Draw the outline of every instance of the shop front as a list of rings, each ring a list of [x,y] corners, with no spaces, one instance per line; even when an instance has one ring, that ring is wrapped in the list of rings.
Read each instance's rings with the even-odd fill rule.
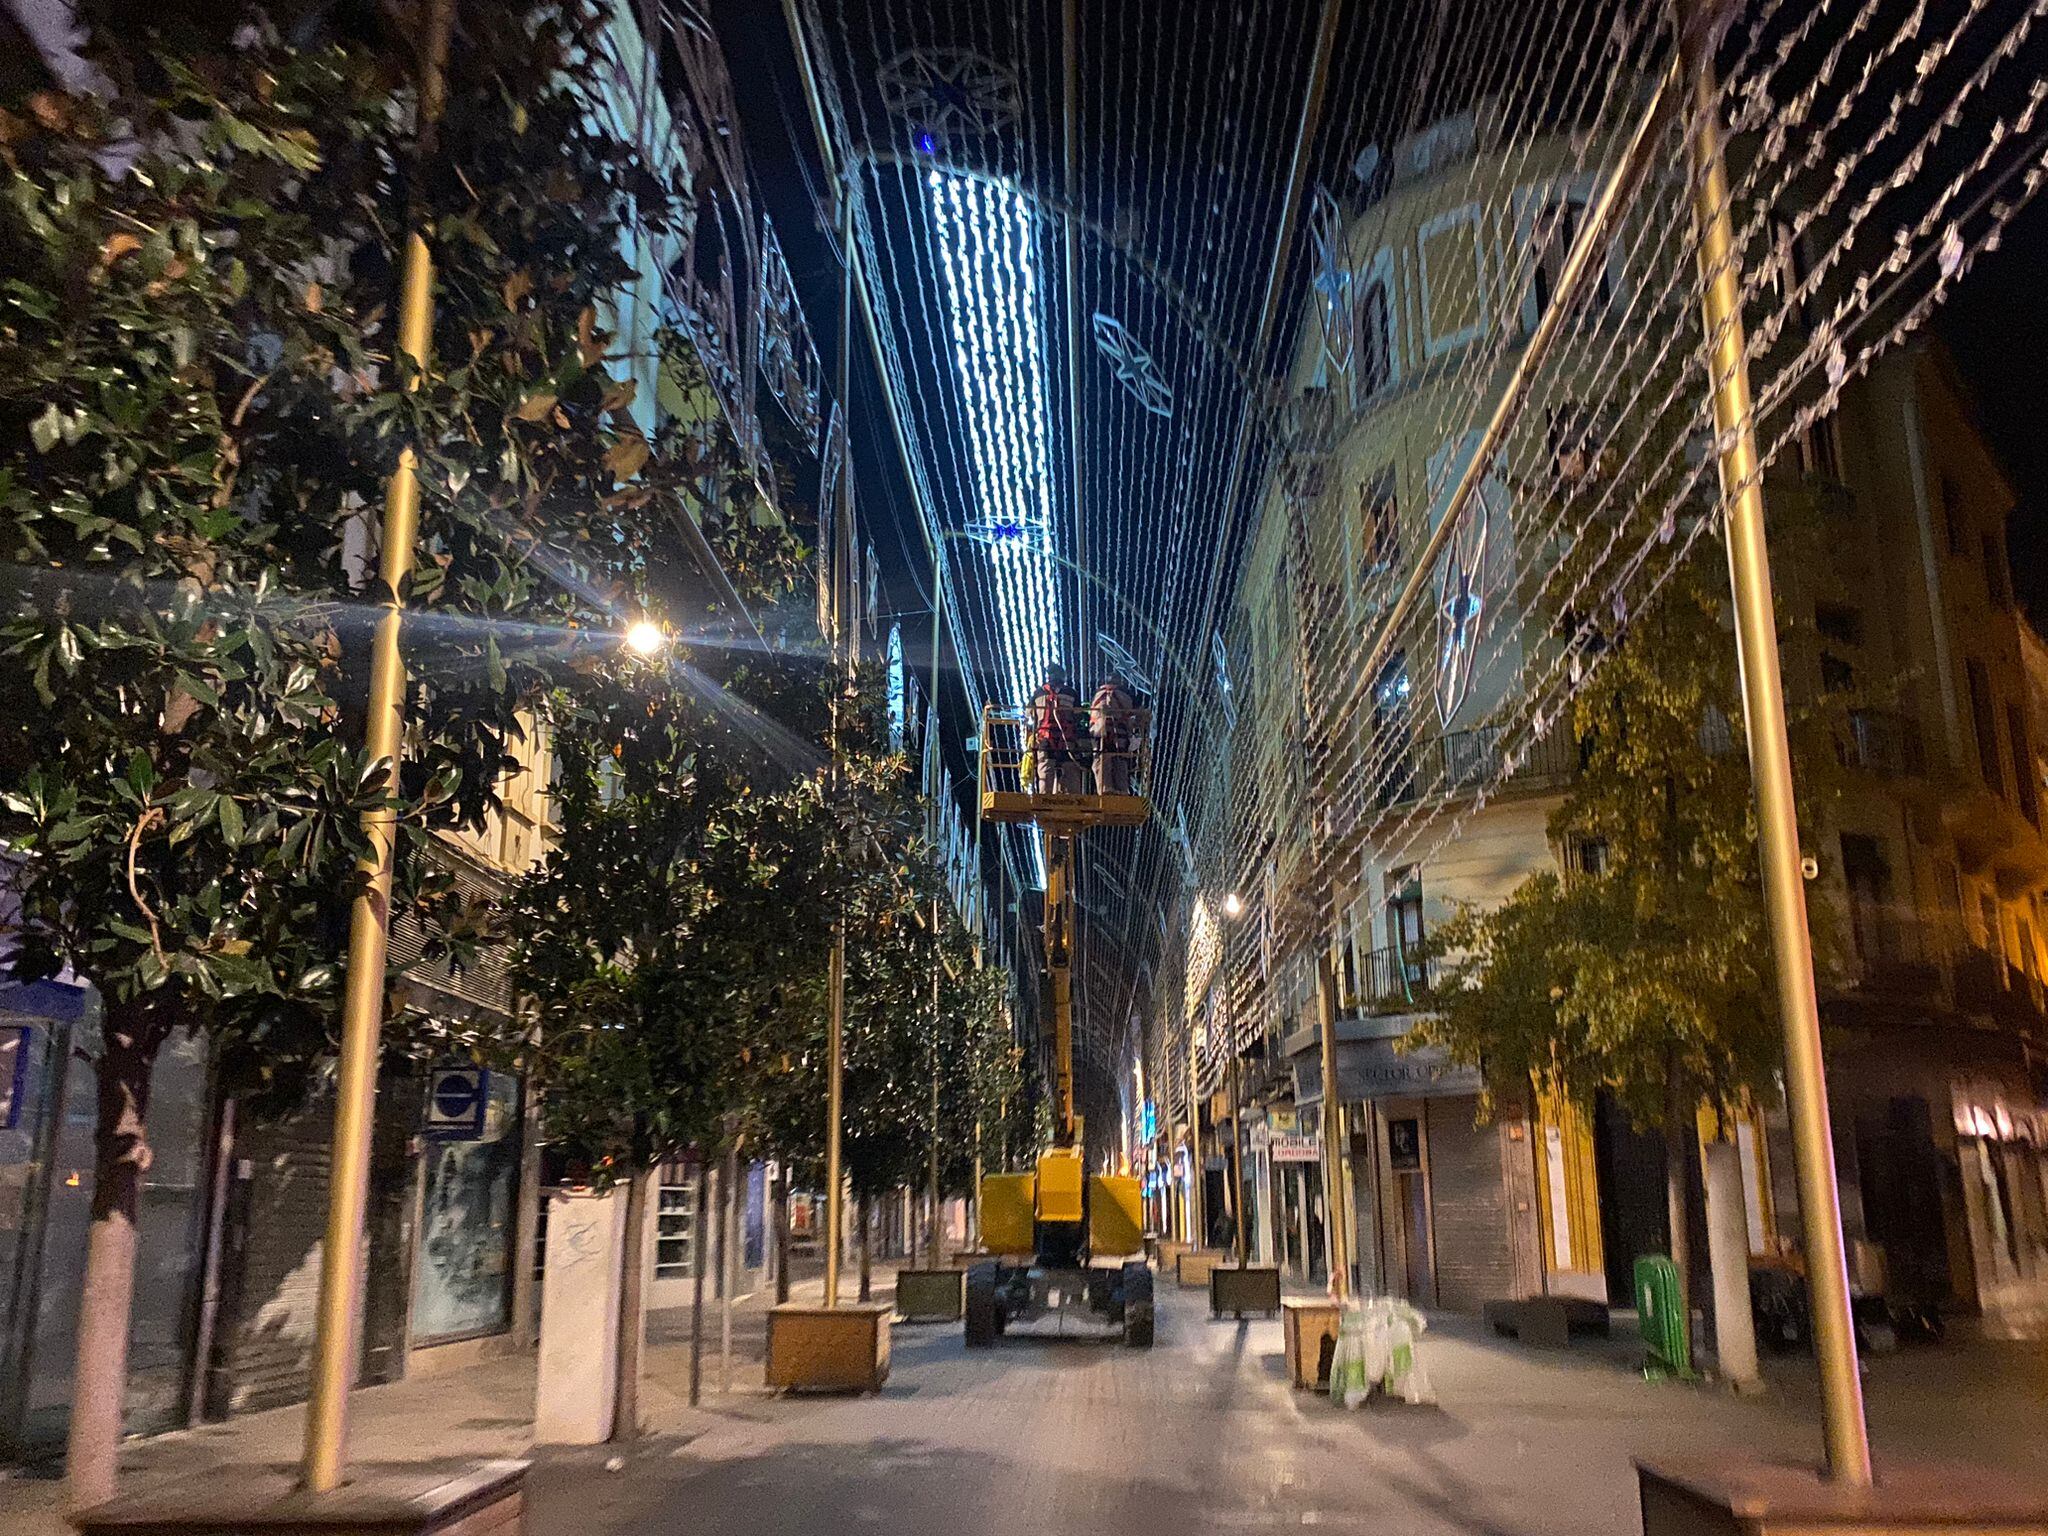
[[[1480,1080],[1475,1069],[1453,1065],[1438,1051],[1399,1049],[1413,1021],[1403,1017],[1363,1017],[1338,1021],[1337,1088],[1345,1107],[1347,1195],[1353,1215],[1355,1280],[1366,1293],[1398,1295],[1425,1307],[1475,1313],[1488,1300],[1536,1294],[1543,1288],[1534,1161],[1527,1121],[1503,1116],[1486,1126],[1478,1123]],[[1324,1098],[1318,1032],[1309,1029],[1285,1042],[1304,1127]],[[1321,1169],[1304,1163],[1299,1178],[1303,1213],[1314,1226]]]

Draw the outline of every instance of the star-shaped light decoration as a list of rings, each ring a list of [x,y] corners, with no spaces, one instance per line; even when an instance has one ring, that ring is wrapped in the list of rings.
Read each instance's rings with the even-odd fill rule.
[[[1117,319],[1097,311],[1092,318],[1093,333],[1098,349],[1110,364],[1115,378],[1151,413],[1163,417],[1172,417],[1174,392],[1163,378],[1155,361]]]
[[[932,154],[946,137],[972,137],[994,132],[1021,118],[1021,93],[1014,72],[967,49],[932,48],[907,51],[886,63],[877,80],[886,110],[912,124],[913,138],[919,149]]]
[[[1128,686],[1140,693],[1150,694],[1156,691],[1152,679],[1125,647],[1108,634],[1097,632],[1097,643],[1103,657]]]
[[[1440,565],[1437,586],[1438,653],[1434,695],[1440,721],[1447,727],[1467,698],[1485,611],[1484,577],[1491,517],[1486,491],[1483,485],[1466,505]]]
[[[1353,360],[1354,346],[1353,313],[1350,298],[1350,274],[1345,260],[1343,216],[1340,206],[1326,189],[1318,185],[1314,192],[1310,220],[1314,257],[1313,287],[1317,295],[1321,319],[1320,342],[1329,373],[1334,380],[1348,379]]]

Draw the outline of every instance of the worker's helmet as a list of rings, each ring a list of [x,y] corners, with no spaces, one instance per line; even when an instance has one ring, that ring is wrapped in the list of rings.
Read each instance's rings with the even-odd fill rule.
[[[1062,688],[1068,685],[1068,676],[1063,666],[1058,663],[1052,663],[1047,666],[1045,673],[1045,681],[1047,686],[1058,688]]]

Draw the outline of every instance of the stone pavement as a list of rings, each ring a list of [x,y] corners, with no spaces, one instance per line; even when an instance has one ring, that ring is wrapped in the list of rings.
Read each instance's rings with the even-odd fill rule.
[[[1100,1342],[1011,1336],[992,1352],[965,1352],[957,1328],[899,1326],[891,1382],[875,1397],[772,1398],[759,1389],[759,1305],[742,1308],[735,1392],[718,1392],[716,1311],[708,1312],[705,1408],[687,1409],[687,1315],[660,1318],[649,1360],[648,1414],[656,1433],[625,1451],[622,1470],[606,1472],[613,1447],[539,1454],[529,1529],[538,1535],[649,1536],[702,1528],[740,1536],[866,1526],[909,1531],[1048,1533],[1238,1531],[1309,1525],[1378,1532],[1521,1536],[1635,1532],[1633,1454],[1727,1450],[1812,1458],[1819,1453],[1810,1363],[1774,1362],[1769,1396],[1740,1401],[1709,1387],[1644,1383],[1625,1340],[1548,1354],[1490,1338],[1462,1320],[1440,1324],[1423,1342],[1440,1401],[1435,1407],[1376,1406],[1350,1414],[1282,1384],[1278,1324],[1210,1322],[1198,1294],[1163,1292],[1157,1348],[1147,1354]],[[1904,1453],[2017,1467],[2048,1459],[2048,1346],[1960,1342],[1874,1361],[1868,1396],[1879,1461]],[[523,1453],[532,1391],[530,1363],[513,1359],[357,1394],[354,1444],[361,1458]],[[294,1457],[300,1411],[280,1410],[133,1445],[125,1463],[131,1484],[232,1460]],[[56,1484],[0,1483],[0,1532],[57,1536]]]

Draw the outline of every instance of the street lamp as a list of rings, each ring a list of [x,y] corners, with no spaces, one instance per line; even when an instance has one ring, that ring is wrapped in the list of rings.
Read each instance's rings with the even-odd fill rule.
[[[1234,920],[1242,916],[1244,909],[1244,904],[1241,897],[1235,892],[1230,892],[1223,900],[1223,910],[1226,916]]]
[[[667,649],[669,642],[667,632],[656,622],[644,618],[631,624],[622,636],[622,645],[630,652],[642,658],[652,659]]]

